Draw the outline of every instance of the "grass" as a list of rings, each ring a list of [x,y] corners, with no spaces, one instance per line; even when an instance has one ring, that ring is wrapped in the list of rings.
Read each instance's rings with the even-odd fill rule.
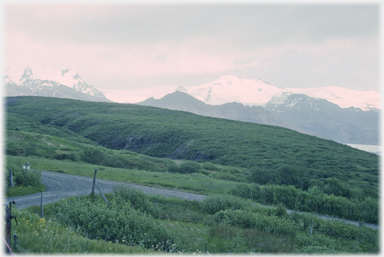
[[[11,97],[7,100],[7,138],[17,138],[16,131],[45,134],[40,138],[30,138],[25,135],[26,139],[38,143],[39,147],[35,151],[32,145],[21,145],[20,140],[8,140],[7,151],[13,155],[35,155],[50,158],[74,158],[86,148],[92,149],[98,145],[108,149],[127,150],[154,157],[190,160],[202,162],[208,161],[214,164],[259,170],[270,175],[267,179],[263,179],[257,183],[291,184],[306,191],[311,186],[317,185],[327,191],[328,178],[337,178],[345,190],[332,192],[349,198],[370,196],[378,199],[378,167],[379,161],[378,156],[340,144],[279,127],[205,117],[188,113],[130,104],[104,103],[97,103],[65,99],[37,97]],[[143,162],[142,157],[127,159],[122,157],[121,153],[104,151],[93,161],[100,165],[130,168],[130,166],[145,170],[160,169],[169,162],[159,161]],[[294,178],[286,181],[281,175],[281,169],[284,165],[295,171]],[[80,143],[76,145],[48,137],[48,135]],[[228,175],[219,175],[219,177],[233,180],[236,176]],[[250,181],[249,177],[236,177]],[[69,153],[75,155],[64,156]]]
[[[92,254],[96,253],[101,254],[147,254],[154,252],[140,247],[132,247],[120,244],[113,243],[102,240],[92,240],[79,236],[73,228],[68,227],[64,227],[51,219],[41,219],[38,215],[25,210],[19,210],[14,208],[11,213],[19,218],[17,227],[13,222],[11,235],[17,234],[17,248],[14,247],[14,241],[12,237],[12,249],[17,254]]]
[[[172,237],[176,238],[177,252],[193,254],[234,253],[254,252],[265,253],[279,253],[292,252],[294,245],[293,237],[275,235],[264,231],[260,231],[253,229],[244,229],[223,224],[215,224],[210,221],[209,216],[201,211],[197,202],[173,198],[167,198],[159,196],[148,196],[153,204],[159,205],[160,213],[159,222],[162,224]],[[15,233],[18,233],[18,242],[21,242],[20,238],[29,237],[19,248],[19,252],[28,253],[148,253],[154,253],[153,250],[147,250],[137,247],[128,247],[124,245],[97,240],[91,240],[78,236],[76,229],[69,227],[64,227],[56,222],[56,207],[59,203],[49,204],[44,206],[45,221],[39,218],[40,208],[36,207],[30,207],[26,210],[21,211],[16,209],[14,213],[22,218],[22,223]],[[71,201],[76,201],[78,197],[74,197]],[[85,195],[82,199],[87,198]],[[109,193],[106,197],[110,197]],[[29,246],[33,244],[37,246]]]
[[[352,253],[375,252],[371,245],[366,245],[365,239],[356,241],[353,236],[345,237],[336,235],[332,236],[324,229],[327,223],[316,219],[314,223],[322,222],[322,228],[316,226],[311,237],[309,235],[309,228],[301,230],[294,235],[278,233],[254,228],[245,228],[240,225],[214,221],[213,216],[205,213],[197,202],[174,198],[167,198],[160,196],[146,196],[152,205],[159,209],[160,213],[158,221],[174,240],[175,252],[191,254],[258,253],[290,254],[295,253]],[[39,218],[40,208],[36,207],[31,207],[26,210],[20,210],[14,209],[13,214],[17,216],[19,221],[19,226],[13,226],[13,233],[18,233],[18,246],[17,253],[40,254],[75,253],[79,254],[86,253],[103,253],[140,254],[163,253],[153,249],[147,250],[140,247],[130,247],[121,242],[108,242],[101,240],[92,240],[79,236],[77,229],[57,223],[56,218],[58,206],[69,201],[64,199],[63,201],[45,205],[44,210],[45,219]],[[302,217],[296,213],[298,225],[311,218],[307,215]],[[272,207],[269,211],[261,210],[267,217],[275,212]],[[80,201],[86,200],[90,196],[81,196]],[[73,197],[70,202],[77,202],[79,197]],[[361,228],[364,233],[369,233],[369,229]],[[99,195],[94,200],[103,201]],[[106,194],[107,198],[111,199],[112,194]],[[343,225],[344,229],[353,225]]]
[[[17,186],[13,188],[8,188],[10,189],[6,190],[5,195],[7,198],[12,197],[22,196],[36,193],[45,191],[45,186],[41,184],[40,186],[30,186],[32,185],[24,186]]]
[[[369,200],[365,199],[359,202],[353,201],[340,197],[329,196],[320,191],[311,193],[292,187],[268,185],[261,186],[248,184],[242,184],[232,181],[217,179],[211,176],[213,173],[206,175],[202,173],[184,174],[148,171],[143,170],[114,168],[66,160],[62,161],[46,159],[34,157],[29,157],[28,160],[32,167],[39,169],[89,177],[93,178],[95,169],[98,169],[97,178],[109,180],[136,184],[161,188],[171,189],[208,195],[212,195],[231,194],[252,199],[260,203],[270,205],[277,205],[283,202],[287,208],[307,212],[315,212],[332,216],[377,224],[377,220],[378,206],[374,204],[377,200],[373,199]],[[25,162],[25,157],[8,156],[6,161],[13,162]],[[362,211],[361,206],[365,206],[368,211]],[[223,170],[229,169],[224,167],[219,167]],[[259,191],[255,190],[258,186]]]
[[[187,113],[140,106],[109,103],[94,103],[70,100],[33,97],[13,97],[7,107],[7,136],[6,140],[7,160],[20,164],[28,160],[32,168],[92,177],[97,167],[98,178],[144,185],[181,190],[209,195],[220,195],[242,182],[250,186],[252,181],[267,189],[273,187],[265,184],[292,185],[305,192],[314,185],[321,192],[358,200],[357,205],[366,197],[371,196],[372,207],[377,202],[378,190],[378,157],[340,144],[276,127],[202,117]],[[186,253],[346,253],[378,252],[377,232],[365,228],[349,227],[340,223],[325,223],[315,218],[315,230],[312,237],[307,236],[311,217],[303,215],[289,221],[286,217],[272,217],[275,211],[261,211],[257,213],[247,210],[226,210],[210,215],[204,212],[197,202],[151,196],[149,200],[161,210],[158,221],[175,241],[178,251]],[[48,221],[39,219],[37,215],[15,209],[14,215],[29,220],[27,224],[14,228],[20,239],[19,253],[159,253],[139,247],[129,247],[125,245],[80,237],[75,229],[56,223],[57,207],[59,203],[44,206],[44,213]],[[267,190],[265,195],[274,203],[281,195],[275,195]],[[29,194],[33,188],[23,187],[16,194]],[[31,207],[30,212],[39,213],[39,208]],[[44,230],[46,226],[50,226],[50,230]]]
[[[235,185],[236,183],[232,181],[221,180],[213,179],[201,174],[177,174],[165,172],[155,172],[133,169],[127,169],[107,167],[78,162],[75,162],[67,160],[63,161],[46,159],[29,157],[7,156],[10,160],[21,161],[28,160],[32,167],[37,169],[64,173],[89,177],[93,177],[95,169],[98,169],[97,178],[115,181],[131,183],[162,188],[175,189],[203,194],[222,194],[226,192],[228,188]]]

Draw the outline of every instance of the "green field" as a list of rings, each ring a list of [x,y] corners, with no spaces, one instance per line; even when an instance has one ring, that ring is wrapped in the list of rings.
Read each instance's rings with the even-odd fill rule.
[[[235,197],[237,202],[248,202],[265,204],[302,211],[323,214],[370,223],[378,223],[379,172],[378,167],[378,156],[327,140],[278,127],[204,117],[187,113],[127,104],[85,102],[67,99],[36,97],[6,97],[6,166],[20,173],[20,166],[28,160],[34,169],[61,172],[91,177],[96,167],[100,178],[206,194],[216,199],[214,205],[220,206],[229,197]],[[185,242],[177,242],[179,250],[190,253],[202,251],[221,253],[234,249],[239,253],[254,252],[265,252],[282,253],[284,248],[263,247],[255,249],[252,245],[273,245],[274,240],[283,242],[289,253],[309,252],[344,253],[377,252],[377,232],[363,227],[337,228],[350,233],[363,233],[360,238],[353,238],[349,235],[334,232],[334,226],[348,226],[324,224],[317,220],[317,235],[307,239],[308,217],[281,216],[278,211],[264,211],[234,206],[233,201],[216,210],[208,210],[200,205],[162,199],[162,201],[172,201],[161,208],[164,213],[172,212],[172,208],[185,212],[198,213],[195,222],[169,219],[172,228],[176,222],[183,222],[186,227],[191,226],[201,233],[199,247],[187,246]],[[40,185],[30,183],[28,192],[20,191],[21,184],[15,189],[7,189],[7,195],[28,193],[44,190]],[[248,242],[245,238],[258,238],[262,235],[272,240],[264,243]],[[174,240],[182,239],[180,232],[171,231],[165,237]],[[165,216],[152,216],[153,222],[163,224]],[[219,239],[224,229],[231,237]],[[254,221],[263,219],[268,226],[262,226]],[[144,246],[140,251],[160,250]],[[354,229],[361,229],[366,232],[350,232]],[[62,219],[57,219],[58,224],[64,224]],[[51,216],[56,219],[56,209]],[[66,219],[67,224],[75,221]],[[156,201],[150,197],[147,201]],[[169,251],[169,247],[161,251]]]

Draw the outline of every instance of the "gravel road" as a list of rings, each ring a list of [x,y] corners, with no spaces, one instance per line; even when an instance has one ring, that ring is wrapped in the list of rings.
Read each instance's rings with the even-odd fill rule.
[[[81,195],[88,195],[92,192],[93,178],[69,174],[46,171],[42,171],[42,183],[45,185],[46,189],[43,193],[43,200],[44,204],[52,203],[66,198]],[[101,179],[97,179],[97,185],[104,194],[113,192],[113,186],[122,185],[141,190],[146,194],[157,195],[161,195],[167,197],[175,197],[190,200],[201,201],[208,196],[197,194],[184,192],[175,190],[163,189],[127,183],[113,181]],[[6,203],[12,200],[15,201],[17,209],[23,209],[32,206],[38,206],[41,202],[41,193],[37,193],[31,195],[15,197],[6,199]],[[317,215],[324,219],[343,220],[354,225],[358,226],[359,222],[336,218],[325,215]],[[366,226],[375,229],[379,229],[379,226],[374,224],[365,223]],[[95,188],[95,194],[100,194],[99,190]],[[291,213],[293,210],[287,210],[287,213]]]
[[[47,189],[43,192],[43,200],[44,204],[52,203],[66,198],[81,195],[88,195],[92,192],[93,178],[54,172],[42,171],[42,182]],[[122,185],[141,190],[146,194],[157,195],[162,195],[166,197],[175,197],[190,200],[201,201],[207,196],[173,190],[163,189],[113,181],[101,179],[97,179],[96,184],[104,194],[113,192],[113,186]],[[7,203],[12,200],[16,202],[16,208],[23,209],[32,206],[40,205],[41,201],[41,193],[38,193],[25,196],[14,197],[6,199]],[[100,194],[99,190],[95,188],[95,194]]]

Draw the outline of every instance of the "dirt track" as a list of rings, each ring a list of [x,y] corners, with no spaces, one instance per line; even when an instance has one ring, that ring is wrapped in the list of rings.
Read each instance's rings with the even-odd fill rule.
[[[46,189],[43,193],[43,200],[44,204],[52,203],[66,198],[81,195],[86,195],[90,194],[92,190],[93,178],[81,176],[46,171],[42,171],[42,183],[45,185]],[[97,184],[104,194],[112,192],[115,185],[122,185],[141,190],[146,194],[157,195],[162,195],[166,197],[175,197],[190,200],[201,201],[208,196],[178,191],[151,187],[113,181],[100,179],[97,179]],[[32,206],[38,206],[41,202],[41,193],[37,193],[30,195],[10,198],[6,199],[7,203],[12,200],[16,202],[16,207],[19,209],[23,209]],[[342,219],[321,215],[317,215],[324,219],[342,220]],[[378,225],[365,223],[367,226],[375,229],[379,229]],[[346,222],[359,226],[359,223],[355,221],[350,221],[346,220]],[[99,190],[95,189],[95,194],[100,194]],[[288,214],[293,210],[287,210]]]
[[[93,178],[81,176],[46,171],[42,171],[42,183],[45,185],[46,189],[43,193],[43,200],[44,204],[52,203],[66,198],[81,195],[86,195],[90,194],[92,190]],[[137,185],[128,183],[117,182],[108,180],[97,179],[97,186],[101,189],[104,194],[112,192],[114,186],[118,185],[122,185],[142,190],[145,194],[162,195],[168,197],[176,197],[191,200],[199,201],[203,200],[206,196],[178,191]],[[12,200],[16,202],[16,208],[23,209],[31,206],[40,205],[41,199],[41,193],[37,193],[30,195],[10,198],[6,199],[6,203]],[[100,194],[99,190],[95,189],[95,194]]]

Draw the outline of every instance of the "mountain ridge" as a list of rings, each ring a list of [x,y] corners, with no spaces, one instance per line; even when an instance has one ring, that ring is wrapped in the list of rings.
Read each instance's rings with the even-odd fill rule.
[[[63,69],[59,71],[51,70],[37,69],[37,73],[36,75],[32,69],[26,67],[20,76],[18,76],[19,72],[15,71],[11,72],[3,77],[3,82],[5,85],[6,96],[30,95],[39,96],[48,96],[93,101],[109,101],[101,91],[83,81],[79,75],[74,71],[67,69]]]
[[[159,99],[175,91],[180,91],[186,93],[207,104],[214,105],[220,105],[225,103],[236,102],[251,106],[262,106],[270,101],[272,97],[286,93],[293,94],[305,94],[311,97],[325,99],[340,106],[342,108],[355,107],[364,110],[380,110],[380,93],[376,91],[361,91],[338,87],[299,88],[283,88],[273,86],[267,82],[260,79],[240,79],[232,75],[224,75],[213,81],[199,85],[187,86],[180,85],[161,87],[163,86],[156,86],[143,89],[129,89],[125,91],[124,101],[120,102],[131,103],[138,103],[152,97]]]
[[[286,93],[295,94],[305,94],[311,97],[325,99],[338,105],[343,108],[351,107],[360,108],[364,110],[370,110],[374,108],[379,109],[380,97],[379,93],[375,91],[361,91],[338,87],[304,88],[281,88],[270,85],[269,83],[259,79],[255,80],[249,79],[240,79],[232,75],[226,75],[220,77],[216,80],[201,85],[185,87],[187,93],[204,102],[216,105],[234,101],[243,103],[245,105],[251,105],[262,106],[271,100],[274,96]]]
[[[173,93],[167,95],[160,99],[149,98],[136,104],[180,111],[185,111],[204,116],[276,126],[287,128],[292,130],[345,144],[354,144],[375,145],[379,144],[379,128],[378,123],[379,115],[379,111],[364,111],[358,108],[343,108],[324,99],[315,98],[300,94],[293,94],[287,91],[281,95],[274,96],[268,103],[263,106],[245,106],[241,103],[232,102],[219,105],[210,105],[187,94],[177,90]]]
[[[234,102],[220,105],[210,105],[203,102],[186,93],[180,91],[176,91],[159,99],[150,98],[136,104],[140,105],[149,106],[173,110],[190,112],[199,115],[210,117],[221,118],[240,121],[277,126],[299,131],[299,129],[285,122],[260,106],[244,106],[243,104]]]

